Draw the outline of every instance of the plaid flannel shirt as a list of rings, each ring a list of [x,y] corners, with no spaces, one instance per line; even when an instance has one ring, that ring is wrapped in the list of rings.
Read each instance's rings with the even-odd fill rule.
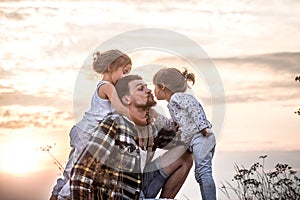
[[[73,200],[96,200],[123,199],[139,199],[142,186],[142,176],[140,166],[140,157],[138,143],[138,134],[134,124],[126,118],[116,113],[114,113],[103,120],[95,130],[89,142],[76,162],[71,173],[71,196]],[[164,138],[162,135],[158,135],[158,130],[164,127],[169,127],[173,126],[163,117],[161,115],[157,121],[156,125],[148,126],[152,134],[150,143],[147,147],[148,152],[151,151],[155,151],[154,145],[156,147],[162,146],[171,141],[173,136],[168,135]]]
[[[117,114],[114,114],[104,119],[96,129],[91,138],[91,139],[76,162],[71,173],[71,193],[72,199],[90,200],[99,199],[138,199],[141,188],[140,159],[138,144],[138,135],[134,128],[134,124],[125,118]]]

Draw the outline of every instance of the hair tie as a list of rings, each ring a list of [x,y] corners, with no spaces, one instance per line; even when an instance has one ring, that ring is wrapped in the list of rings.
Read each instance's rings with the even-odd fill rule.
[[[186,67],[182,73],[183,76],[186,81],[188,78],[188,69],[187,71]]]
[[[189,75],[188,74],[187,72],[185,75],[184,73],[184,77],[186,81],[187,80]]]

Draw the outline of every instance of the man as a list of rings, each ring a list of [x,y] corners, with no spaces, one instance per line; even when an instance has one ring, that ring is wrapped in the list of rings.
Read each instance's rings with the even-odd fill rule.
[[[161,147],[166,138],[162,134],[158,135],[157,130],[160,130],[159,125],[148,125],[150,121],[149,111],[152,106],[156,104],[153,98],[151,91],[140,77],[136,75],[129,75],[119,80],[115,86],[119,97],[123,104],[127,106],[129,113],[129,118],[119,115],[117,112],[107,116],[98,126],[73,168],[71,174],[71,196],[73,200],[106,199],[139,199],[143,197],[148,198],[155,198],[161,188],[161,198],[174,198],[184,182],[192,165],[192,158],[190,153],[186,152],[182,153],[180,157],[170,164],[163,166],[166,161],[167,156],[163,156],[153,161],[149,162],[156,147]],[[164,119],[158,117],[157,121],[161,124]]]

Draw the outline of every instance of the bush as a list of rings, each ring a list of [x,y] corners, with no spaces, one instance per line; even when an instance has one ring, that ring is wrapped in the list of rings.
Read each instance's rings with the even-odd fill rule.
[[[300,115],[300,107],[296,112],[295,110],[295,114],[296,114]]]
[[[235,174],[233,179],[234,185],[226,181],[226,184],[221,183],[222,185],[220,189],[223,194],[230,200],[234,199],[245,200],[300,200],[300,181],[296,174],[298,173],[294,170],[287,164],[277,164],[273,170],[269,172],[265,172],[264,166],[264,162],[267,155],[258,157],[262,159],[262,163],[255,163],[248,169],[235,165]]]
[[[295,79],[295,81],[299,81],[300,83],[300,76],[296,76]],[[300,115],[300,107],[296,112],[295,110],[295,114],[296,114]]]

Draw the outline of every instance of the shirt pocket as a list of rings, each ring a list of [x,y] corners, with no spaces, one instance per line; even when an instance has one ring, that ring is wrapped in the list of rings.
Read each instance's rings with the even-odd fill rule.
[[[138,172],[139,168],[139,162],[140,158],[139,151],[138,147],[132,144],[128,143],[124,143],[121,145],[119,145],[115,147],[112,155],[111,156],[111,165],[113,165],[113,167],[119,171],[126,172]]]

